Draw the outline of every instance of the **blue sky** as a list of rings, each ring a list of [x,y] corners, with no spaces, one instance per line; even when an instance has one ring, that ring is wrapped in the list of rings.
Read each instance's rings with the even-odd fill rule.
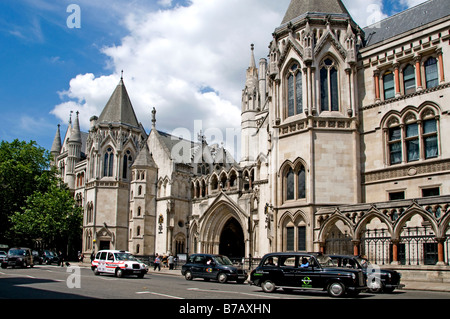
[[[79,111],[83,131],[88,131],[88,118],[99,114],[120,78],[120,71],[124,69],[124,79],[138,118],[148,131],[150,127],[150,109],[157,107],[158,128],[169,132],[182,126],[192,130],[194,119],[202,119],[205,127],[240,126],[240,96],[250,55],[250,43],[255,43],[255,58],[266,57],[272,31],[280,24],[290,0],[200,0],[182,1],[160,0],[113,0],[109,1],[83,0],[0,0],[0,56],[2,76],[0,80],[0,140],[34,140],[42,147],[50,150],[57,124],[61,124],[63,134],[71,111]],[[424,1],[418,0],[402,0],[398,1],[372,0],[381,10],[385,17]],[[364,27],[370,13],[365,0],[343,0],[350,12],[365,12],[358,23]],[[66,12],[69,4],[77,4],[80,9],[80,28],[68,28],[67,19],[73,12]]]

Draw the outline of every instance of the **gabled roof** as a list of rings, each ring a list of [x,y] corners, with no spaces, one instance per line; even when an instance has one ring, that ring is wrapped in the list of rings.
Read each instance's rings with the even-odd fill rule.
[[[98,123],[124,124],[139,128],[140,126],[133,108],[128,94],[122,78],[113,93],[103,110],[98,119]]]
[[[306,13],[326,13],[345,14],[350,15],[341,0],[291,0],[290,4],[287,11],[281,24],[286,23]]]
[[[365,28],[363,30],[366,36],[366,47],[394,37],[422,26],[450,15],[450,9],[449,0],[430,0],[392,16]]]

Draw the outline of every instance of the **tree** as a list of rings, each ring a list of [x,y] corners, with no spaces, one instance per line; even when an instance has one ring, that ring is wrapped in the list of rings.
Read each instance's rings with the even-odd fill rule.
[[[24,206],[21,210],[14,213],[10,218],[12,225],[12,231],[23,240],[28,239],[28,241],[40,239],[45,247],[59,248],[59,250],[66,251],[69,246],[72,246],[77,243],[81,237],[82,223],[82,208],[77,206],[75,201],[68,188],[57,180],[55,180],[45,192],[38,190],[28,197]]]
[[[38,145],[33,141],[27,142],[16,140],[10,143],[3,140],[0,144],[0,243],[5,243],[10,242],[14,235],[9,233],[11,226],[9,217],[15,212],[19,211],[28,197],[36,191],[40,191],[45,192],[56,178],[56,170],[50,170],[50,153]]]

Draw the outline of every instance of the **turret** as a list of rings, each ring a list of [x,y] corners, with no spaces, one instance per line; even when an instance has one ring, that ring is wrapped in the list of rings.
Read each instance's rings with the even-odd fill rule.
[[[60,153],[62,145],[61,143],[60,126],[58,123],[57,129],[53,143],[50,152],[52,156],[51,164],[52,166],[56,166],[56,160],[58,156]]]
[[[80,161],[81,157],[81,151],[82,143],[80,127],[79,122],[79,112],[76,112],[76,117],[71,132],[68,142],[68,151],[67,164],[66,177],[66,181],[69,187],[72,191],[75,187],[75,168],[76,164]]]

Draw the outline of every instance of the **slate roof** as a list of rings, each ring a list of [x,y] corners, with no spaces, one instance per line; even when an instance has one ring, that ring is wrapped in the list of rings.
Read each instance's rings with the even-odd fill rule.
[[[450,4],[449,0],[430,0],[401,12],[363,29],[366,37],[366,47],[394,37],[417,28],[450,15]]]
[[[341,0],[291,0],[290,4],[281,24],[284,24],[294,19],[307,13],[324,13],[345,14],[350,15]]]
[[[133,166],[144,167],[156,167],[156,165],[149,150],[147,143],[144,143],[144,146],[140,151],[136,159],[133,164]]]
[[[129,125],[135,127],[140,127],[135,113],[125,86],[122,78],[103,110],[98,119],[98,123],[108,123],[115,124],[113,123]]]

